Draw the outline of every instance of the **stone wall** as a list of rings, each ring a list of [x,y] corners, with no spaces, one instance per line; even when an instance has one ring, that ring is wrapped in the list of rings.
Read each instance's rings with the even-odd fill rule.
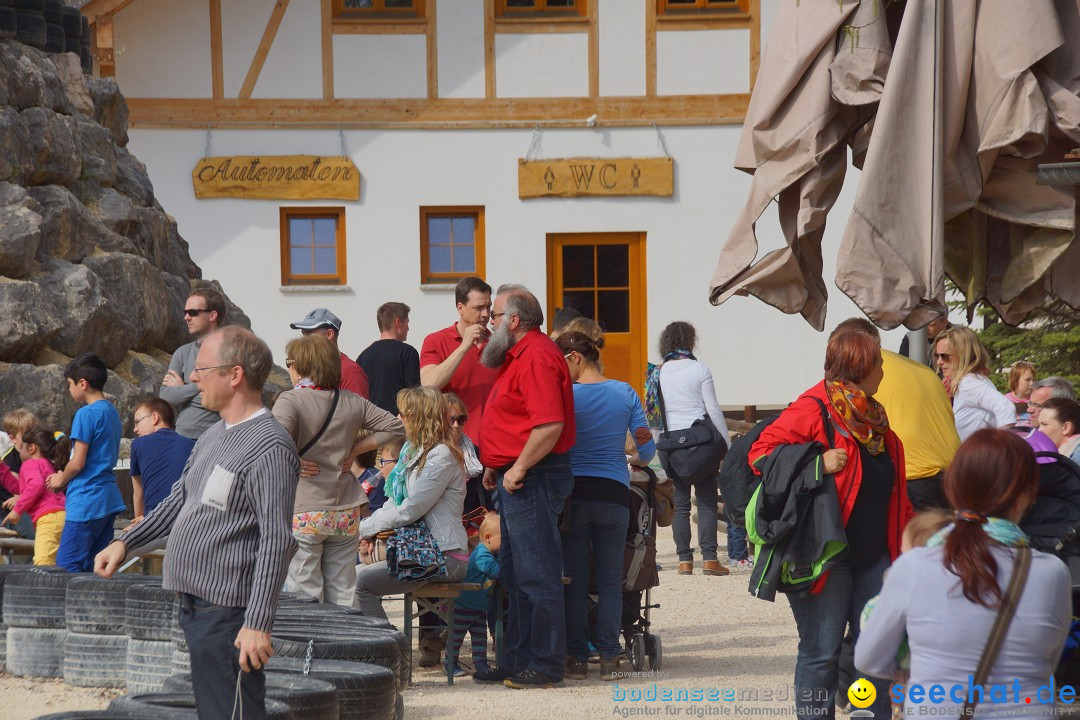
[[[68,431],[76,406],[67,393],[62,367],[73,357],[90,350],[100,355],[111,369],[105,391],[114,398],[130,436],[133,404],[141,396],[156,393],[174,348],[190,340],[181,314],[189,290],[205,282],[173,220],[158,203],[144,165],[127,150],[127,106],[114,80],[83,75],[76,54],[47,54],[11,40],[0,40],[0,414],[22,406],[35,411],[50,427]],[[249,319],[229,302],[229,321],[250,327]],[[280,390],[283,372],[276,372],[272,384]]]

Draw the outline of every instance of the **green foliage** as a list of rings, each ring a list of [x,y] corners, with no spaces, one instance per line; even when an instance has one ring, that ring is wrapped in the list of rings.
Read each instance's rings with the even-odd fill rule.
[[[1037,378],[1059,375],[1068,378],[1075,386],[1080,387],[1080,312],[1056,299],[1035,311],[1021,327],[1011,327],[1000,321],[991,309],[987,314],[985,306],[979,308],[979,314],[992,321],[981,331],[976,331],[991,356],[991,368],[1003,371],[991,373],[991,378],[1001,391],[1007,391],[1008,369],[1014,361],[1027,360],[1037,366]]]

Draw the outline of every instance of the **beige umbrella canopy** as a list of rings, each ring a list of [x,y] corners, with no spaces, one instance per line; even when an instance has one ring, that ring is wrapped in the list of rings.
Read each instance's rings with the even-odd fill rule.
[[[821,241],[827,216],[843,184],[850,148],[853,164],[862,168],[854,208],[846,226],[837,263],[836,284],[881,328],[923,326],[943,305],[945,272],[963,289],[970,304],[987,299],[1007,322],[1018,323],[1052,294],[1080,308],[1080,247],[1072,242],[1078,222],[1075,188],[1037,184],[1037,164],[1057,161],[1080,142],[1080,12],[1080,0],[910,0],[784,0],[762,59],[735,164],[754,175],[749,201],[732,228],[711,283],[710,300],[716,305],[736,294],[752,294],[788,313],[799,313],[818,330],[823,329],[827,294],[822,274]],[[755,222],[775,197],[786,246],[759,259]]]

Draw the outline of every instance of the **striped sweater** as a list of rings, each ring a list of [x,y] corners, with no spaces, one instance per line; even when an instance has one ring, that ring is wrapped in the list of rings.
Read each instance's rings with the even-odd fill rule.
[[[168,534],[163,583],[164,588],[190,594],[217,605],[246,608],[244,626],[258,631],[271,632],[278,596],[286,577],[288,565],[297,548],[290,529],[300,464],[292,438],[269,413],[264,413],[226,429],[224,421],[219,421],[203,434],[194,447],[181,477],[167,497],[139,524],[121,536],[128,553]],[[230,477],[232,482],[212,483],[210,477]],[[215,503],[213,489],[227,486]]]

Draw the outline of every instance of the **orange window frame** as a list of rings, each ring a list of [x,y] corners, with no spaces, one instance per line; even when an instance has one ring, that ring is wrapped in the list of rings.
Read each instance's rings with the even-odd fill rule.
[[[750,13],[750,0],[696,0],[692,3],[688,2],[671,2],[671,0],[657,0],[657,14],[661,17],[683,17],[687,16],[698,17],[712,13],[727,15],[745,15]]]
[[[485,254],[485,206],[426,206],[420,208],[420,274],[422,283],[455,283],[462,278],[472,276],[484,278],[486,273]],[[429,219],[440,218],[467,217],[474,218],[474,236],[473,240],[474,256],[474,270],[470,272],[452,273],[432,272],[430,265]]]
[[[548,0],[534,0],[534,7],[518,7],[508,6],[507,0],[496,0],[495,15],[497,19],[535,20],[546,21],[559,17],[580,18],[588,17],[588,0],[573,0],[573,5],[569,7],[563,6],[548,7]]]
[[[345,6],[345,0],[332,0],[332,16],[334,20],[347,20],[398,21],[416,19],[423,19],[425,15],[425,0],[412,0],[413,8],[387,8],[384,0],[372,0],[371,8],[353,8]]]
[[[345,207],[280,207],[280,221],[281,285],[345,285],[347,281],[345,214]],[[292,267],[292,255],[291,220],[307,218],[333,218],[336,224],[335,243],[335,274],[312,274],[294,273]]]

